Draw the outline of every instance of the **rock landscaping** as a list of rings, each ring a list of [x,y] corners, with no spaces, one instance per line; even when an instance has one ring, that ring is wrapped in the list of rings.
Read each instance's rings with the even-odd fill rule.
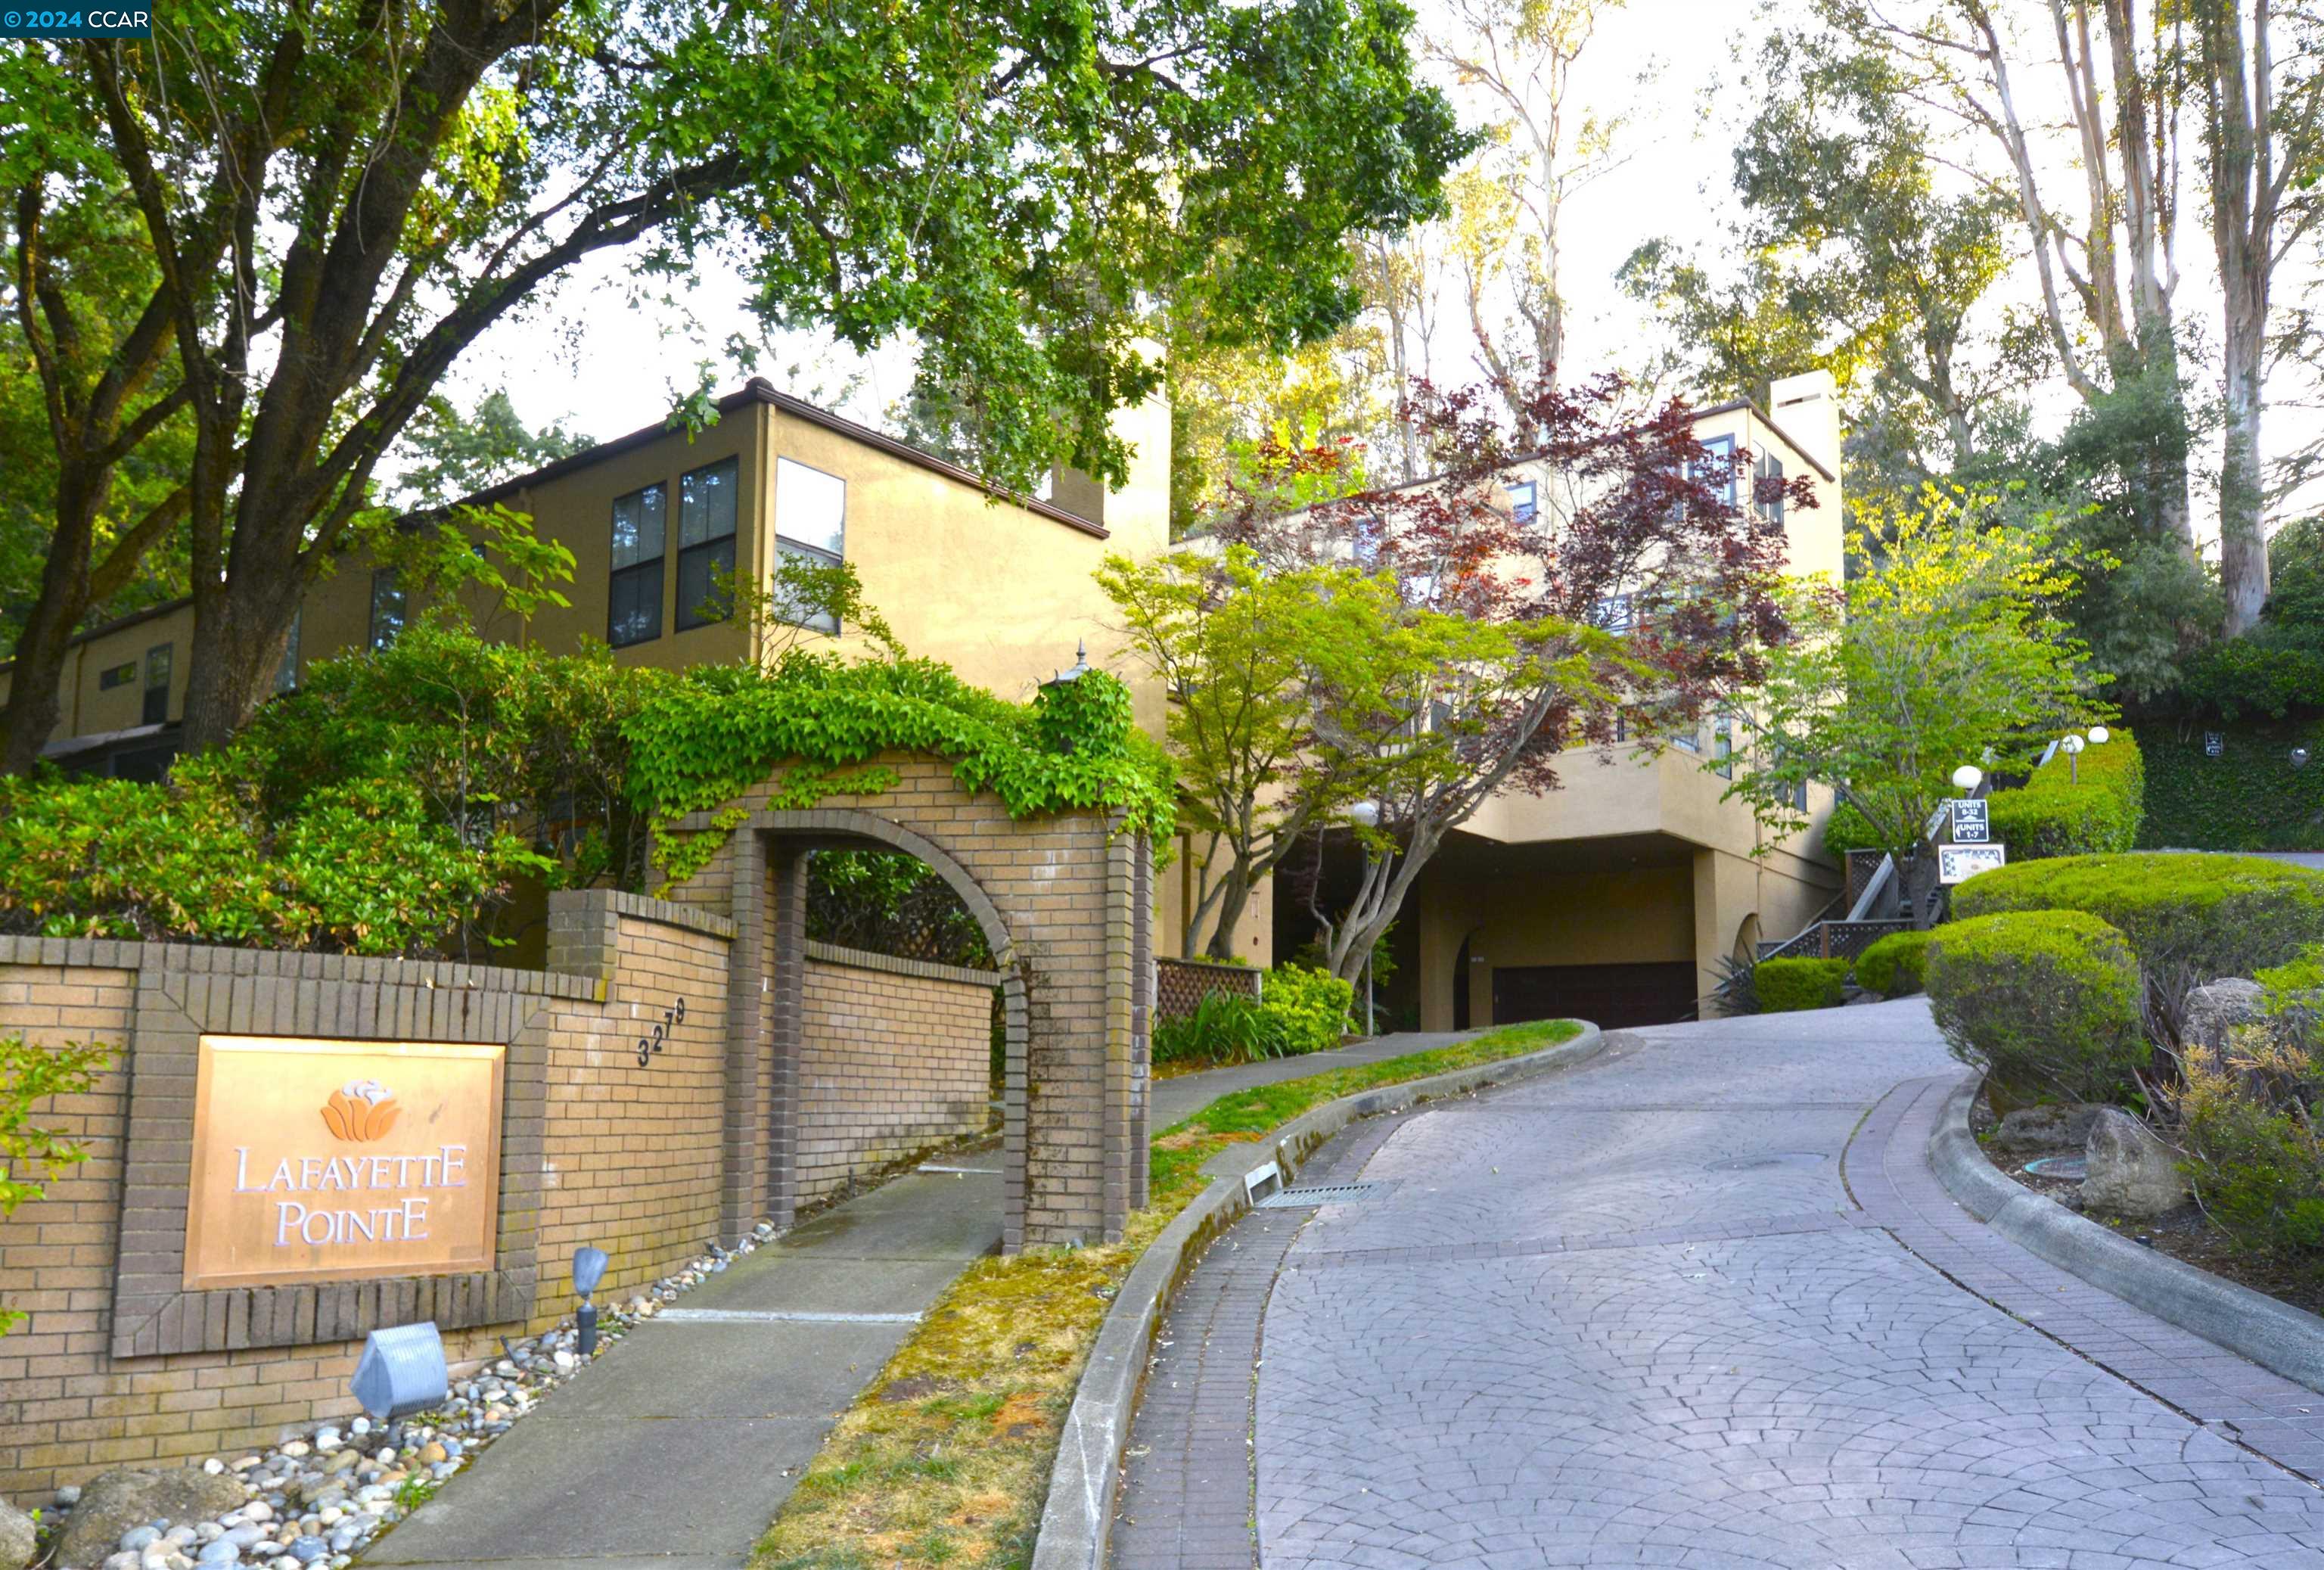
[[[584,1371],[576,1328],[568,1321],[534,1337],[503,1344],[503,1355],[453,1381],[444,1407],[385,1425],[360,1417],[321,1424],[271,1449],[207,1459],[197,1466],[108,1471],[84,1485],[58,1490],[59,1519],[40,1521],[55,1534],[48,1563],[60,1570],[345,1570],[374,1539],[420,1506],[482,1450],[532,1410],[549,1391]],[[596,1357],[604,1356],[630,1329],[777,1235],[772,1223],[763,1223],[733,1251],[714,1244],[683,1268],[602,1310]],[[0,1502],[0,1570],[21,1570],[36,1556],[30,1518]]]

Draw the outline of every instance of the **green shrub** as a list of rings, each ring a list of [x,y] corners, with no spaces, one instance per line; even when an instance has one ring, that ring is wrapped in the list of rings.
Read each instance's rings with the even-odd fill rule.
[[[0,931],[417,956],[458,951],[469,924],[503,898],[515,876],[541,874],[549,864],[513,836],[497,827],[470,845],[429,814],[416,786],[397,780],[357,779],[311,790],[293,814],[271,818],[220,758],[184,761],[166,784],[65,778],[51,773],[0,780]]]
[[[2119,930],[2149,972],[2196,982],[2232,975],[2249,976],[2259,967],[2284,963],[2308,945],[2324,940],[2324,874],[2258,858],[2203,854],[2132,854],[2074,856],[2008,865],[1979,875],[1954,890],[1952,910],[1961,919],[2033,910],[2078,910],[2098,917]]]
[[[1349,1032],[1353,985],[1322,970],[1284,965],[1266,973],[1259,1010],[1277,1033],[1277,1056],[1296,1056],[1335,1048]]]
[[[2039,1089],[2074,1101],[2111,1101],[2132,1090],[2151,1053],[2142,1026],[2143,987],[2136,958],[2122,933],[2094,915],[2061,909],[2004,913],[1953,922],[1937,932],[1925,973],[1934,1016],[1956,1057],[1988,1071],[2012,1090]]]
[[[2178,1105],[2183,1171],[2206,1214],[2244,1250],[2273,1258],[2314,1275],[2324,1263],[2324,1140],[2308,1109],[2324,1098],[2324,1066],[2313,1052],[2264,1024],[2239,1029],[2226,1053],[2198,1045],[2185,1049]]]
[[[1923,991],[1927,949],[1934,933],[1924,931],[1909,931],[1892,934],[1871,944],[1855,961],[1855,976],[1860,985],[1885,997],[1897,997]]]
[[[1849,852],[1862,850],[1886,851],[1891,847],[1880,844],[1870,824],[1854,806],[1841,801],[1835,806],[1826,823],[1822,837],[1823,847],[1827,854],[1843,861]]]
[[[2324,723],[2305,720],[2278,724],[2253,721],[2237,724],[2189,721],[2183,734],[2159,735],[2150,729],[2146,749],[2146,817],[2140,844],[2146,846],[2232,850],[2324,849]],[[2204,752],[2204,731],[2218,730],[2224,749],[2216,758]],[[2316,760],[2296,768],[2289,757],[2295,747],[2305,747]],[[2324,697],[2324,679],[2310,690]]]
[[[1763,959],[1756,965],[1754,975],[1756,994],[1760,1012],[1795,1011],[1837,1006],[1842,1002],[1849,965],[1845,959],[1782,958]]]
[[[2061,752],[2045,767],[2037,770],[2024,788],[1997,791],[1988,799],[1992,837],[2006,845],[2014,863],[2077,854],[2128,852],[2135,845],[2144,819],[2144,769],[2139,746],[2127,729],[2116,729],[2107,743],[2088,746],[2075,762]]]

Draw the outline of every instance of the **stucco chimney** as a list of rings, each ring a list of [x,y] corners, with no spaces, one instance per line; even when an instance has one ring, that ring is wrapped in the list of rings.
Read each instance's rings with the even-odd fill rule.
[[[1833,474],[1841,472],[1841,428],[1835,383],[1831,372],[1821,369],[1774,381],[1770,392],[1770,416],[1776,426]]]

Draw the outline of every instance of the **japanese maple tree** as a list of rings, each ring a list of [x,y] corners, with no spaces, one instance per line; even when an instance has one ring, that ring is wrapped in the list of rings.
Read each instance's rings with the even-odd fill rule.
[[[1512,411],[1504,394],[1480,389],[1449,392],[1416,383],[1403,412],[1426,445],[1435,477],[1408,486],[1370,490],[1292,513],[1231,518],[1219,531],[1278,572],[1348,560],[1392,580],[1407,617],[1451,614],[1506,636],[1410,676],[1396,699],[1319,728],[1316,743],[1362,784],[1360,805],[1327,819],[1358,842],[1362,869],[1351,900],[1330,910],[1310,899],[1332,970],[1351,977],[1397,915],[1420,873],[1451,834],[1498,793],[1554,791],[1574,749],[1634,742],[1654,748],[1737,700],[1761,679],[1767,651],[1791,638],[1780,588],[1784,538],[1772,504],[1817,505],[1807,481],[1751,480],[1755,454],[1714,452],[1695,437],[1695,411],[1676,399],[1640,412],[1628,381],[1612,374],[1563,385],[1545,374]],[[1533,485],[1531,509],[1512,504],[1512,485]]]

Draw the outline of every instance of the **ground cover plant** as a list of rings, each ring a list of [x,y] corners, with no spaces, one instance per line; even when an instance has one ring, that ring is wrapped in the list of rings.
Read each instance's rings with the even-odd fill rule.
[[[2190,719],[2173,731],[2150,734],[2146,761],[2145,819],[2140,840],[2141,846],[2235,850],[2324,850],[2324,722],[2310,717],[2273,723],[2251,720],[2233,724]],[[2205,752],[2206,733],[2218,733],[2221,751],[2216,757]],[[2304,765],[2292,762],[2295,748],[2310,754]],[[2313,694],[2324,702],[2324,677],[2319,677]]]
[[[1154,1138],[1149,1205],[1131,1216],[1121,1242],[1078,1249],[1044,1249],[979,1261],[953,1284],[833,1430],[752,1556],[752,1570],[916,1570],[1024,1565],[1028,1557],[1059,1434],[1086,1357],[1114,1294],[1146,1246],[1206,1187],[1202,1164],[1225,1146],[1255,1139],[1314,1106],[1349,1094],[1539,1050],[1580,1034],[1572,1020],[1515,1024],[1452,1046],[1225,1095]]]
[[[1259,999],[1225,991],[1207,993],[1190,1014],[1157,1020],[1153,1030],[1152,1061],[1176,1071],[1304,1055],[1335,1048],[1351,1029],[1352,984],[1323,972],[1286,964],[1265,974]]]

